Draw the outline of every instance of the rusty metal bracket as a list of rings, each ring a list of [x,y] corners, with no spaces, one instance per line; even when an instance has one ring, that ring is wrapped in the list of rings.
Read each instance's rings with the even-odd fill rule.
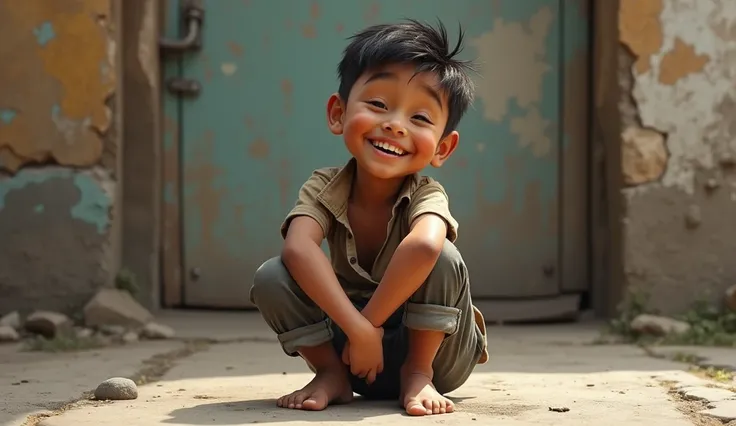
[[[197,80],[177,77],[171,77],[166,82],[166,86],[169,91],[170,92],[179,96],[186,97],[195,98],[199,96],[202,89],[201,84]]]
[[[183,0],[181,8],[181,12],[184,23],[187,30],[186,35],[180,39],[169,39],[162,37],[159,41],[159,47],[162,54],[179,54],[187,51],[198,50],[202,47],[202,28],[205,14],[203,0]]]

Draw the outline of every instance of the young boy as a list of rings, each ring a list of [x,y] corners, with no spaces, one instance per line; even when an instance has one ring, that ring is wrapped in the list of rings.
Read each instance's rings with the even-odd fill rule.
[[[409,415],[452,413],[455,405],[442,395],[460,387],[477,364],[488,360],[483,316],[472,306],[468,272],[454,244],[458,225],[449,210],[448,197],[439,182],[417,174],[428,165],[440,167],[456,149],[459,139],[457,124],[473,99],[473,85],[466,71],[470,65],[455,58],[462,45],[462,31],[457,46],[451,52],[446,31],[442,24],[436,29],[413,20],[397,24],[372,26],[352,37],[338,68],[340,81],[339,92],[330,96],[327,105],[328,126],[333,134],[342,136],[352,158],[344,167],[317,169],[301,188],[295,205],[280,228],[285,241],[281,256],[267,261],[256,272],[250,298],[275,333],[288,356],[302,356],[316,376],[303,388],[278,399],[279,407],[319,411],[331,404],[350,402],[354,392],[369,398],[397,398]],[[331,261],[319,247],[325,237],[330,247]]]

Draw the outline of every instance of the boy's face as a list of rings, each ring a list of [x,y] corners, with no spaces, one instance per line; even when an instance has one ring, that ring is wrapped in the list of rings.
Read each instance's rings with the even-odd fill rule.
[[[413,65],[406,64],[388,66],[365,73],[356,82],[351,90],[347,104],[336,94],[332,95],[328,103],[328,125],[334,134],[341,134],[349,151],[357,160],[361,167],[377,178],[387,179],[403,177],[421,170],[430,164],[439,168],[456,148],[459,136],[456,130],[442,138],[448,118],[448,104],[446,95],[440,90],[437,75],[428,72],[417,74]]]

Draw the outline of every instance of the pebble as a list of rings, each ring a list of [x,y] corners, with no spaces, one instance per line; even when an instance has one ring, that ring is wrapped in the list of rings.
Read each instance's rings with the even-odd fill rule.
[[[687,323],[666,317],[646,314],[641,314],[634,318],[630,325],[633,330],[639,333],[651,335],[660,336],[685,333],[690,330],[691,326]]]
[[[141,331],[141,335],[146,338],[153,340],[164,339],[168,339],[173,338],[175,334],[174,330],[170,327],[162,324],[152,322],[145,325]]]
[[[138,392],[137,385],[131,379],[116,377],[103,381],[95,390],[94,395],[97,400],[132,400],[138,398]]]
[[[73,331],[73,323],[71,319],[65,315],[57,312],[45,311],[37,311],[28,316],[25,323],[26,330],[32,333],[41,335],[49,339],[51,339],[61,334],[65,334]]]
[[[102,325],[98,327],[100,332],[106,335],[116,337],[121,336],[126,333],[126,328],[122,326],[118,325]]]
[[[75,330],[77,338],[82,339],[87,339],[92,337],[94,333],[94,331],[88,328],[79,328]]]
[[[127,344],[136,342],[140,339],[137,333],[133,331],[130,331],[125,333],[122,337],[122,341]]]
[[[20,337],[17,331],[13,327],[6,325],[0,327],[0,343],[14,342],[19,341]]]
[[[16,330],[20,330],[21,326],[21,319],[20,314],[16,311],[7,314],[0,318],[0,326],[8,326],[13,328]]]

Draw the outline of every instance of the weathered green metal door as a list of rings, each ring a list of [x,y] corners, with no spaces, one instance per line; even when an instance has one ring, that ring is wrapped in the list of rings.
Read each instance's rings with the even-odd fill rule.
[[[555,298],[567,291],[578,292],[585,288],[584,221],[584,188],[578,181],[569,187],[579,195],[563,195],[562,179],[584,180],[584,139],[571,137],[562,120],[572,101],[564,96],[563,84],[571,61],[586,52],[586,19],[583,0],[422,0],[244,0],[205,0],[201,50],[186,52],[181,59],[165,59],[165,79],[178,78],[165,87],[165,266],[168,294],[184,305],[211,307],[247,307],[248,288],[257,266],[280,251],[279,224],[293,204],[299,187],[315,168],[345,164],[349,156],[340,139],[328,133],[324,108],[329,95],[337,90],[336,67],[348,36],[367,25],[409,17],[434,22],[440,17],[454,38],[459,22],[467,33],[465,58],[475,58],[479,66],[477,101],[460,126],[460,147],[445,167],[426,171],[440,180],[449,192],[452,210],[460,224],[458,245],[469,266],[475,298]],[[187,27],[181,23],[181,1],[169,1],[167,32],[168,37],[182,37]],[[561,200],[572,197],[578,220],[569,220]],[[566,231],[575,242],[568,263],[563,258]],[[565,164],[571,171],[562,172],[561,163],[569,156],[576,164]],[[201,85],[197,95],[186,88],[192,82]],[[583,71],[577,92],[586,91]],[[184,289],[180,295],[170,287],[179,285]],[[573,225],[563,232],[565,221]]]

